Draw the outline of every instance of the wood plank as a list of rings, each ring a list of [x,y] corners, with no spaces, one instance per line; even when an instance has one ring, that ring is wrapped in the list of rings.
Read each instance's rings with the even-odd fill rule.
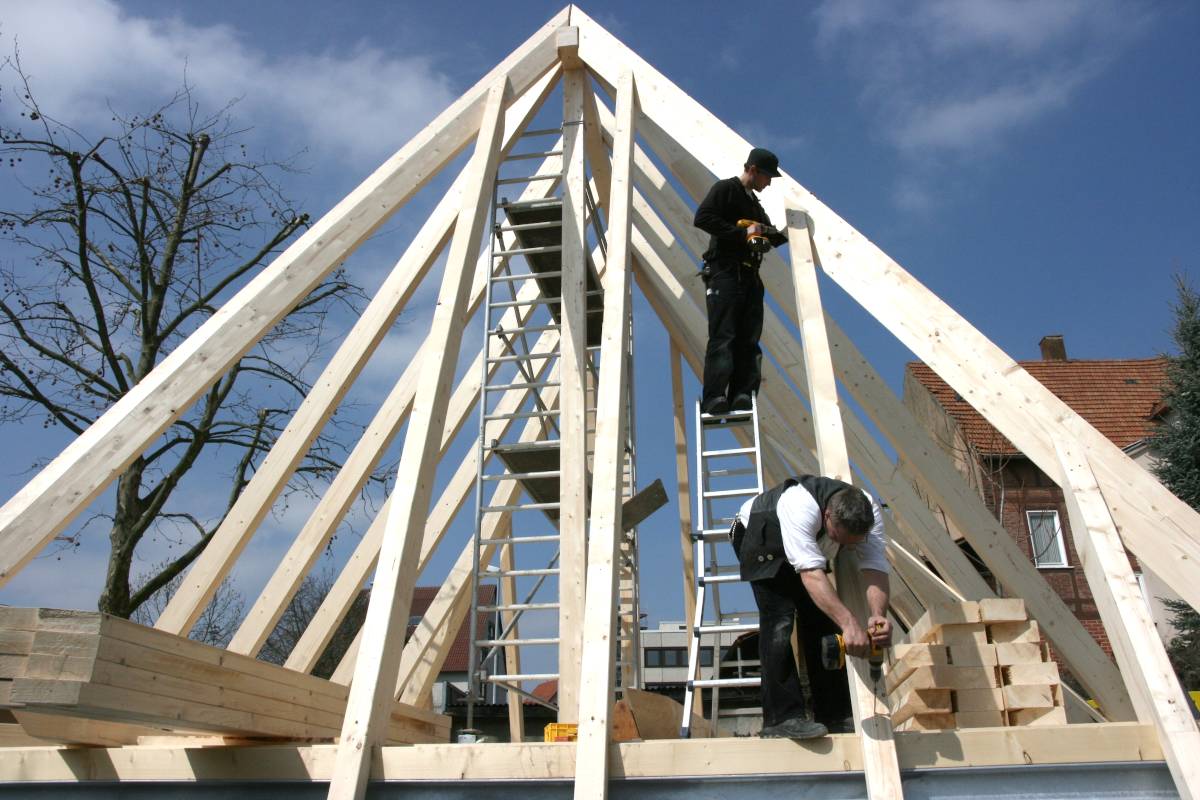
[[[627,427],[627,396],[630,377],[629,342],[632,310],[631,279],[631,232],[632,166],[637,96],[632,74],[621,75],[617,98],[617,132],[612,163],[602,339],[596,409],[596,427],[584,616],[582,662],[590,666],[580,674],[575,799],[607,797],[609,723],[615,681],[618,548],[623,527],[621,494]]]
[[[961,713],[965,712],[1002,711],[1006,708],[1003,690],[996,688],[956,689],[954,699],[956,712]]]
[[[466,146],[479,128],[487,93],[498,78],[508,78],[515,93],[523,92],[555,64],[554,35],[569,14],[565,8],[434,120],[275,259],[157,367],[0,508],[0,585],[4,584],[109,485],[110,481],[249,348],[444,166]]]
[[[501,78],[488,89],[487,101],[465,191],[463,208],[459,215],[430,332],[446,341],[445,350],[424,362],[397,474],[396,487],[380,554],[341,736],[329,798],[347,800],[363,796],[373,751],[382,741],[384,716],[392,702],[392,687],[400,659],[403,633],[408,620],[416,567],[433,481],[432,458],[439,444],[457,353],[462,340],[463,319],[470,282],[469,267],[476,262],[489,206],[488,190],[493,184],[500,154],[503,112],[509,90],[508,79]]]
[[[586,382],[585,378],[587,323],[585,292],[587,267],[583,110],[586,76],[582,69],[566,69],[563,81],[564,164],[562,246],[561,327],[559,379],[560,429],[560,534],[558,686],[559,723],[578,723],[580,669],[583,646],[588,485],[587,481]]]
[[[1092,467],[1091,459],[1075,440],[1060,439],[1055,443],[1063,477],[1062,487],[1078,556],[1140,719],[1151,722],[1157,730],[1165,758],[1181,798],[1200,798],[1200,734],[1191,713],[1192,707],[1178,680],[1142,596],[1125,548],[1131,532],[1117,527]],[[1030,669],[1022,664],[1005,668],[1008,672]]]
[[[509,717],[509,734],[511,742],[523,742],[525,732],[523,711],[524,701],[523,697],[515,692],[506,692]],[[498,581],[502,605],[511,605],[519,602],[516,577],[504,576]],[[506,674],[521,674],[520,646],[513,645],[504,647],[505,668]],[[502,629],[510,631],[507,638],[516,639],[520,638],[519,619],[514,611],[509,610],[501,612]],[[515,569],[514,547],[511,543],[501,547],[500,563],[502,572],[510,572]],[[500,531],[500,538],[511,536],[512,526],[512,515],[507,513],[504,517],[504,524]]]
[[[672,392],[672,416],[675,439],[675,457],[676,477],[683,589],[683,605],[688,637],[690,642],[694,621],[696,583],[694,557],[694,545],[691,538],[693,523],[691,511],[692,503],[687,434],[687,416],[685,410],[681,367],[682,355],[672,338],[669,352]]]

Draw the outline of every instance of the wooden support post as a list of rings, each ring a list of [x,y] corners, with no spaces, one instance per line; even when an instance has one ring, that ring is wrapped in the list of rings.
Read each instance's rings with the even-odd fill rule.
[[[565,8],[417,135],[289,247],[36,476],[0,510],[0,586],[4,583],[105,489],[111,480],[200,396],[216,380],[393,213],[464,148],[478,130],[486,93],[498,78],[508,78],[515,93],[522,93],[556,64],[556,33],[569,16]]]
[[[691,513],[691,484],[689,478],[689,465],[687,435],[688,428],[681,370],[682,355],[673,339],[670,346],[670,359],[673,406],[673,420],[675,439],[675,457],[680,534],[685,617],[689,642],[692,635],[695,607],[695,583],[694,544],[691,538],[693,523]]]
[[[1078,555],[1140,721],[1153,724],[1180,797],[1189,800],[1200,798],[1200,734],[1192,717],[1190,700],[1182,690],[1145,603],[1107,503],[1088,462],[1084,449],[1076,442],[1060,439],[1056,443],[1063,479],[1062,487]]]
[[[802,338],[821,474],[846,481],[852,478],[835,381],[809,235],[807,215],[798,209],[788,208],[786,218],[798,316],[801,321]],[[848,656],[847,668],[856,729],[860,735],[868,796],[872,798],[901,798],[903,794],[891,722],[886,703],[870,685],[866,660]],[[855,553],[844,549],[837,557],[838,594],[864,626],[869,613]]]
[[[509,720],[509,733],[511,742],[522,742],[524,738],[523,697],[516,692],[506,691]],[[499,579],[501,603],[508,606],[518,603],[516,579],[510,575]],[[518,645],[504,646],[505,673],[511,675],[520,674],[520,649]],[[504,629],[510,631],[505,638],[519,639],[519,626],[517,622],[516,612],[509,610],[501,613],[501,623]],[[501,571],[510,572],[516,568],[513,550],[514,546],[510,543],[502,547],[500,555]],[[511,537],[512,528],[512,514],[505,514],[505,527],[500,534],[501,538]]]
[[[509,89],[507,79],[501,78],[489,89],[478,141],[469,171],[463,206],[455,229],[438,303],[431,325],[431,335],[446,342],[445,351],[425,360],[397,475],[396,487],[364,627],[363,644],[356,667],[329,794],[331,800],[349,800],[363,797],[374,749],[380,742],[382,718],[390,706],[392,679],[398,669],[403,631],[407,623],[416,564],[433,481],[432,457],[438,445],[457,353],[461,339],[471,269],[478,254],[488,211],[489,191],[493,183],[501,150],[503,110]]]
[[[564,162],[562,246],[560,374],[560,500],[559,523],[560,540],[558,692],[559,722],[577,722],[578,690],[581,665],[586,563],[587,499],[586,380],[585,376],[587,316],[585,297],[587,269],[583,111],[586,76],[582,69],[569,69],[564,72],[563,156]]]
[[[618,83],[617,116],[611,186],[599,386],[597,394],[596,431],[584,626],[583,661],[591,666],[581,676],[578,738],[574,798],[607,798],[608,739],[615,671],[615,629],[618,543],[623,529],[621,517],[623,468],[625,463],[627,368],[630,316],[630,253],[632,169],[636,91],[631,74],[624,74]]]

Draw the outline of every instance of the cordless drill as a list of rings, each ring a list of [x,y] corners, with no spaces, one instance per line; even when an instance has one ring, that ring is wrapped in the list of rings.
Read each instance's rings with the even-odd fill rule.
[[[747,230],[747,244],[752,252],[760,254],[768,252],[772,246],[769,237],[779,232],[771,226],[749,219],[739,219],[736,226]],[[748,228],[757,224],[762,231],[757,233],[749,233]]]
[[[826,670],[839,670],[845,668],[845,647],[843,637],[839,634],[830,634],[821,639],[821,661]],[[881,677],[884,649],[872,643],[868,657],[869,673],[872,681],[877,684]],[[869,633],[875,633],[874,625]]]

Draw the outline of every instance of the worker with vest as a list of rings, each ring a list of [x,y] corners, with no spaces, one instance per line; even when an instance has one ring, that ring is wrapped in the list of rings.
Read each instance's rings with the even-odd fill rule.
[[[747,501],[734,520],[730,534],[739,557],[741,578],[750,582],[760,616],[759,652],[762,674],[763,737],[816,738],[831,732],[852,732],[853,724],[846,671],[827,671],[820,666],[820,639],[840,631],[848,654],[865,658],[872,645],[885,648],[890,643],[891,627],[887,619],[889,584],[882,513],[878,503],[850,484],[826,477],[801,475]],[[869,616],[864,625],[841,601],[827,575],[828,563],[820,544],[825,540],[857,552]],[[791,635],[797,616],[812,698],[812,716],[808,716],[791,643]]]
[[[703,255],[702,275],[706,285],[706,309],[708,317],[708,336],[703,371],[702,413],[712,415],[751,410],[752,396],[759,389],[761,352],[758,344],[762,329],[764,288],[758,272],[764,252],[787,242],[786,236],[772,226],[755,193],[770,185],[772,178],[780,176],[777,157],[767,149],[753,148],[747,157],[742,175],[716,181],[698,207],[694,217],[694,225],[710,235],[710,243]]]

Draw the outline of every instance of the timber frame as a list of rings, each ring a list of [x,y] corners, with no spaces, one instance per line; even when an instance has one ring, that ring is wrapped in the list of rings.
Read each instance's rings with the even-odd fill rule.
[[[330,798],[362,798],[369,780],[572,780],[575,798],[606,798],[610,780],[644,777],[860,772],[870,798],[902,798],[905,772],[930,768],[1128,761],[1165,762],[1181,798],[1200,798],[1200,736],[1136,590],[1125,547],[1195,607],[1200,607],[1200,518],[881,250],[785,173],[761,198],[767,212],[788,227],[790,264],[772,254],[761,274],[783,317],[768,309],[764,327],[764,386],[758,402],[768,483],[802,470],[864,483],[888,504],[893,615],[910,627],[928,606],[995,596],[912,485],[920,484],[979,553],[1009,596],[1021,597],[1061,657],[1100,706],[1101,716],[1070,696],[1068,726],[893,733],[888,710],[857,659],[849,664],[856,732],[809,742],[745,739],[612,742],[611,722],[621,650],[616,610],[637,594],[621,571],[631,547],[626,455],[633,286],[638,288],[668,333],[685,599],[693,582],[683,363],[700,372],[706,333],[702,289],[692,277],[705,237],[690,225],[693,203],[752,146],[573,5],[559,12],[316,223],[0,509],[0,586],[34,557],[194,400],[350,253],[465,149],[471,156],[361,316],[152,631],[94,615],[10,610],[0,617],[0,704],[12,711],[0,739],[0,787],[27,781],[327,780]],[[480,456],[468,454],[435,499],[433,476],[480,395],[478,368],[453,386],[464,331],[480,303],[490,253],[482,252],[489,198],[502,160],[560,82],[565,103],[562,140],[538,170],[561,173],[563,208],[561,357],[538,366],[561,386],[553,398],[563,416],[560,529],[562,544],[558,719],[579,724],[576,743],[447,744],[447,720],[426,710],[438,670],[470,604],[471,545],[464,549],[411,641],[403,638],[414,584],[441,542],[469,493]],[[1088,578],[1116,654],[1116,664],[1100,650],[846,335],[822,310],[818,275],[845,290],[1063,488]],[[225,650],[206,649],[183,638],[234,564],[318,433],[443,252],[447,255],[430,332]],[[352,556],[284,668],[259,668],[254,657],[387,446],[406,424],[395,490]],[[330,683],[307,675],[371,573],[375,576],[366,622]],[[216,696],[217,716],[186,706],[187,697],[123,706],[134,673],[197,681]],[[603,278],[604,308],[599,379],[591,386],[584,362],[584,267],[590,256]],[[848,604],[863,600],[852,558],[840,557],[837,584]],[[838,392],[851,396],[907,466],[904,475]],[[597,222],[602,209],[608,250],[588,253],[587,224]],[[513,480],[498,483],[493,504],[512,503],[522,488]],[[303,696],[296,719],[260,718]],[[306,739],[337,738],[333,744],[280,741],[293,723]],[[512,535],[507,519],[479,534],[484,542]],[[510,730],[521,736],[521,704],[510,699]],[[513,388],[502,407],[514,413],[529,396]],[[588,442],[586,396],[595,396],[595,430]],[[504,648],[510,671],[520,672],[516,647]],[[600,210],[584,204],[589,185]]]

